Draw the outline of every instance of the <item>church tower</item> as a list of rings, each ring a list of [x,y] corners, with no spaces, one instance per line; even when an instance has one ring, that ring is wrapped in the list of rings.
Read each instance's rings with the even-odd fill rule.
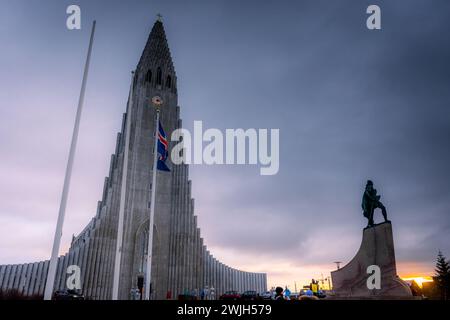
[[[177,78],[162,21],[158,19],[154,24],[133,76],[132,89],[129,96],[130,108],[123,116],[121,132],[117,136],[115,152],[111,157],[109,175],[105,179],[102,198],[98,203],[96,215],[79,235],[72,240],[69,252],[59,257],[54,290],[66,290],[67,266],[78,265],[81,271],[81,291],[86,297],[94,299],[111,299],[122,179],[123,175],[127,117],[131,117],[123,231],[123,242],[121,250],[119,289],[119,299],[130,299],[132,289],[137,289],[140,282],[145,281],[150,207],[152,184],[153,153],[156,111],[152,104],[152,97],[159,96],[164,101],[160,109],[160,120],[169,140],[169,154],[174,144],[170,140],[171,133],[182,126],[177,94]],[[177,298],[180,294],[197,294],[206,287],[213,290],[215,299],[226,290],[236,290],[242,292],[246,290],[265,291],[267,287],[266,274],[246,272],[231,268],[217,260],[207,249],[197,224],[197,218],[194,214],[194,201],[191,196],[191,182],[188,177],[188,168],[186,164],[174,165],[169,158],[166,162],[171,172],[158,171],[153,232],[151,299]],[[12,288],[19,287],[27,294],[41,294],[44,289],[49,261],[42,261],[20,265],[0,265],[0,288]]]
[[[126,294],[134,287],[138,286],[138,279],[146,275],[148,232],[152,173],[153,163],[153,153],[156,111],[152,104],[152,97],[161,97],[163,102],[160,111],[160,121],[169,138],[172,131],[181,126],[177,96],[177,80],[162,21],[158,20],[154,25],[135,72],[134,79],[133,103],[131,108],[132,118],[131,135],[128,166],[128,176],[125,215],[125,223],[119,292]],[[190,183],[187,177],[187,166],[174,166],[170,161],[170,156],[167,163],[172,172],[157,171],[156,175],[157,183],[153,236],[151,296],[160,299],[165,298],[170,288],[169,267],[174,249],[170,246],[175,243],[174,234],[174,225],[179,213],[193,218],[193,203],[190,192]],[[201,264],[200,258],[196,258],[195,264]]]

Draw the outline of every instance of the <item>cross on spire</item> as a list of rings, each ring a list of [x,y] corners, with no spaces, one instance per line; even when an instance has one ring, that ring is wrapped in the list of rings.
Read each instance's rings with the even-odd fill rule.
[[[159,12],[156,16],[157,16],[157,21],[163,22],[162,21],[162,16]]]

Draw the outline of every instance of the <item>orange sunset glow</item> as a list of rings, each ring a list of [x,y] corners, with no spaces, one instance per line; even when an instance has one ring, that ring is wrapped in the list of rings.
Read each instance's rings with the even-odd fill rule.
[[[423,287],[423,283],[429,282],[433,282],[432,278],[428,276],[423,277],[419,276],[415,277],[408,277],[402,278],[402,280],[409,281],[415,281],[421,289]]]

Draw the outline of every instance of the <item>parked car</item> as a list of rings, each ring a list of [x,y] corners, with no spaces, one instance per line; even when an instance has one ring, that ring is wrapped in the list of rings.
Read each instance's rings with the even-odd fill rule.
[[[326,298],[326,294],[325,291],[321,290],[318,290],[317,297],[320,298]]]
[[[60,291],[56,291],[53,296],[53,300],[85,300],[84,296],[76,291],[74,290],[58,290]]]
[[[299,300],[318,300],[320,299],[316,296],[312,295],[303,295],[299,297]]]
[[[260,294],[260,298],[264,300],[272,300],[273,298],[273,293],[270,291],[266,291]]]
[[[290,300],[298,300],[300,296],[298,293],[291,293],[290,298],[289,296]]]
[[[244,300],[256,300],[258,297],[257,293],[255,292],[257,291],[247,290],[249,291],[245,291],[241,296],[241,299]]]
[[[218,298],[221,300],[237,300],[241,298],[241,297],[237,291],[227,291]]]

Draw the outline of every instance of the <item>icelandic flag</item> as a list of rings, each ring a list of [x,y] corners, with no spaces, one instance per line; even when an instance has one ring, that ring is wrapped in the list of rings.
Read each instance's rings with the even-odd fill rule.
[[[158,137],[158,145],[157,150],[158,154],[157,167],[158,170],[166,171],[170,172],[170,170],[166,164],[165,161],[167,160],[168,156],[168,143],[166,135],[160,121],[158,127],[159,128]]]

